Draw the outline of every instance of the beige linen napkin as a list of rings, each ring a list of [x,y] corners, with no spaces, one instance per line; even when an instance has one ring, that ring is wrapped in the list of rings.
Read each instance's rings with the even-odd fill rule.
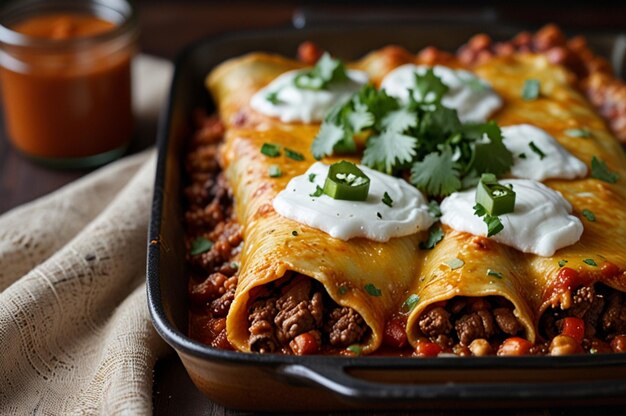
[[[20,415],[111,414],[151,414],[152,372],[156,359],[166,353],[167,347],[152,328],[147,307],[145,289],[146,242],[155,166],[155,151],[149,150],[109,165],[45,197],[11,211],[0,217],[0,414]],[[140,56],[134,64],[135,108],[140,117],[153,117],[167,90],[172,67],[167,61]]]

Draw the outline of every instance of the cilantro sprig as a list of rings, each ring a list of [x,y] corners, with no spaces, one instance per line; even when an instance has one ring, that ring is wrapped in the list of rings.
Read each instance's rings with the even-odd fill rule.
[[[410,90],[408,102],[403,102],[381,90],[377,90],[371,85],[365,86],[347,102],[336,107],[327,115],[312,146],[312,153],[316,159],[335,154],[354,153],[360,145],[364,145],[362,164],[385,173],[397,175],[410,170],[410,182],[430,196],[443,197],[461,189],[475,185],[482,173],[505,174],[513,164],[513,157],[510,151],[504,146],[500,129],[494,122],[462,124],[456,111],[442,105],[441,100],[449,89],[431,69],[422,74],[416,72],[414,84]],[[364,141],[357,146],[357,140]]]
[[[349,79],[344,65],[339,59],[335,59],[325,52],[312,69],[298,74],[294,79],[295,86],[301,89],[316,90],[320,90],[327,89],[330,84],[342,82]]]

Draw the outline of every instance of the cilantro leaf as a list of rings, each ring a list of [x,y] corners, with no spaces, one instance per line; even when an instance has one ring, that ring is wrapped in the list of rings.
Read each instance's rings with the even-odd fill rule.
[[[439,196],[446,196],[460,189],[462,184],[459,178],[459,173],[457,165],[452,160],[452,151],[447,147],[441,154],[435,153],[428,154],[422,161],[414,163],[411,169],[411,175],[410,180],[413,185],[430,195]]]
[[[442,212],[439,205],[437,201],[431,200],[428,205],[428,212],[435,218],[439,218],[442,216]]]
[[[427,240],[419,244],[420,249],[427,250],[433,249],[444,237],[444,234],[440,226],[436,225],[430,228],[429,233]]]
[[[311,150],[316,160],[332,154],[334,149],[337,144],[344,140],[344,130],[339,125],[324,122],[321,126],[320,130],[314,140],[312,145]]]
[[[349,79],[344,64],[338,59],[334,59],[328,53],[324,53],[311,70],[300,73],[294,79],[294,84],[301,89],[318,90],[327,89],[331,83],[336,83],[343,82]]]
[[[448,86],[444,84],[440,78],[435,75],[433,68],[428,68],[422,75],[415,71],[415,88],[411,95],[418,104],[439,104],[442,98],[448,91]]]
[[[463,126],[463,133],[469,137],[477,141],[474,145],[473,152],[467,170],[474,170],[479,175],[483,173],[492,173],[498,175],[508,172],[513,164],[513,155],[503,143],[502,134],[498,125],[494,121],[481,124],[470,124]],[[484,141],[485,135],[488,141]]]
[[[406,108],[401,108],[401,109],[393,111],[387,114],[381,121],[382,127],[393,132],[402,133],[409,128],[416,127],[418,121],[415,113],[410,111]]]
[[[620,176],[618,173],[610,171],[606,163],[600,159],[593,155],[591,165],[591,177],[597,179],[601,180],[605,182],[613,184],[616,183]]]
[[[362,163],[367,166],[386,173],[391,174],[396,166],[411,162],[416,153],[415,147],[417,143],[417,139],[413,137],[387,130],[378,135],[370,137],[367,142],[367,146],[363,154]]]
[[[371,113],[366,105],[359,102],[354,104],[354,110],[349,113],[347,117],[351,125],[353,132],[357,133],[362,131],[367,128],[372,127],[375,121],[375,116]]]
[[[505,228],[501,222],[499,217],[488,214],[487,210],[482,205],[477,203],[473,208],[475,216],[482,217],[487,226],[487,238],[497,234]]]

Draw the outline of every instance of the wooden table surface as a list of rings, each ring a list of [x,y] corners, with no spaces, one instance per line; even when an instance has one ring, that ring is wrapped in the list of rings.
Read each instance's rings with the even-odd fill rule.
[[[173,59],[179,50],[194,39],[222,32],[256,28],[267,28],[290,25],[295,12],[298,24],[314,24],[318,21],[337,22],[346,17],[363,19],[411,17],[434,19],[442,17],[487,15],[496,20],[525,24],[532,28],[547,22],[555,22],[569,29],[609,29],[626,31],[626,5],[599,7],[581,2],[577,6],[568,1],[564,7],[556,5],[537,7],[538,2],[532,2],[523,8],[508,6],[488,9],[482,6],[468,7],[466,2],[447,2],[447,7],[427,5],[424,1],[421,7],[409,6],[405,2],[394,8],[369,5],[366,9],[355,2],[339,5],[326,3],[321,6],[311,3],[303,6],[288,2],[225,2],[221,4],[193,1],[138,0],[141,31],[140,43],[143,52]],[[4,122],[0,119],[0,214],[14,207],[48,193],[86,174],[89,170],[71,171],[55,171],[38,166],[16,154],[9,143],[4,130]],[[228,410],[212,403],[196,390],[174,353],[157,364],[155,371],[154,402],[156,415],[239,415],[243,413]],[[430,415],[571,415],[596,414],[624,415],[623,408],[597,408],[591,409],[538,409],[479,411],[447,410],[411,414]],[[154,123],[139,124],[137,137],[130,148],[131,153],[153,145],[156,131]]]

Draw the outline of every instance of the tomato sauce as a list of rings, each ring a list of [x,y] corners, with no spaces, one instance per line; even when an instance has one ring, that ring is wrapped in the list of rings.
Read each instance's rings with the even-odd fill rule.
[[[133,51],[131,46],[113,47],[110,39],[103,40],[97,36],[115,30],[116,24],[91,15],[66,13],[35,16],[30,17],[10,27],[14,31],[32,39],[32,46],[15,48],[9,51],[19,64],[9,67],[4,64],[1,72],[2,86],[8,134],[16,148],[28,155],[38,158],[63,159],[82,158],[100,154],[124,147],[129,141],[133,132],[133,122],[131,106],[131,76],[130,63]],[[55,41],[42,43],[47,40]]]

